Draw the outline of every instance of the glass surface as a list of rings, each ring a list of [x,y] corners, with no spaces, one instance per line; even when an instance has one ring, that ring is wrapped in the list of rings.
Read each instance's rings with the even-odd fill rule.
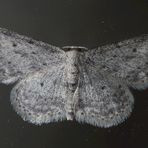
[[[85,46],[89,48],[93,48],[102,45],[119,41],[140,35],[148,33],[148,4],[146,0],[67,0],[0,0],[0,26],[14,31],[20,34],[26,35],[34,38],[60,47],[68,45],[76,45]],[[80,124],[74,121],[72,122],[68,121],[48,124],[40,126],[36,126],[23,121],[21,117],[16,114],[11,105],[9,99],[11,90],[13,86],[0,85],[0,148],[76,148],[141,148],[148,148],[148,89],[144,91],[140,91],[132,90],[135,100],[135,107],[130,118],[118,126],[106,129],[94,127],[86,124]]]

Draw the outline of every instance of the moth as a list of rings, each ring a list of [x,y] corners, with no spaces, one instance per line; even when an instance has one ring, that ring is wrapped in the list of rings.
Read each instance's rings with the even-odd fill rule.
[[[75,120],[82,123],[87,123],[96,126],[105,128],[117,125],[122,122],[131,114],[134,104],[134,99],[132,94],[129,89],[131,87],[139,90],[148,88],[148,35],[144,35],[116,43],[95,48],[89,50],[88,48],[79,46],[67,46],[60,48],[23,36],[11,31],[1,28],[0,31],[0,82],[4,84],[10,84],[17,83],[12,90],[10,97],[11,103],[14,109],[24,120],[37,125],[42,125],[40,124],[66,120]]]

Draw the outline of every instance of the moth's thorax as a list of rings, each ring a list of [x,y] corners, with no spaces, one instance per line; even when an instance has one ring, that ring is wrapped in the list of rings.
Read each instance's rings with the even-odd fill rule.
[[[79,57],[79,52],[76,50],[69,50],[71,51],[67,51],[66,54],[67,57],[66,62],[67,79],[67,82],[70,90],[72,90],[74,92],[77,86],[77,84],[79,76],[79,69],[78,65]]]
[[[79,63],[80,58],[84,53],[84,52],[88,50],[86,47],[78,46],[66,46],[64,47],[63,48],[64,52],[65,50],[66,58],[67,58],[66,61],[66,67],[67,81],[69,88],[73,93],[77,87],[79,76],[79,65],[80,61]]]

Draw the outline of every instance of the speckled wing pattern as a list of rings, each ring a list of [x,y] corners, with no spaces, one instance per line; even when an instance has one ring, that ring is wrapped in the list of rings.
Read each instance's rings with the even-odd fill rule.
[[[134,103],[134,99],[128,87],[132,87],[138,89],[146,89],[148,86],[148,35],[143,35],[143,36],[123,41],[115,44],[107,45],[90,50],[86,54],[86,59],[85,63],[81,64],[81,76],[79,86],[79,92],[76,92],[80,99],[78,105],[76,109],[76,119],[80,122],[86,122],[93,125],[101,127],[108,127],[119,124],[125,120],[131,113]]]
[[[88,52],[89,57],[89,61],[87,61],[97,67],[100,71],[109,73],[109,74],[122,79],[131,87],[138,89],[144,89],[148,87],[148,35],[144,35],[130,39],[114,44],[102,46],[92,50]]]
[[[11,94],[11,103],[18,114],[26,121],[28,121],[32,123],[40,125],[43,123],[47,123],[55,121],[60,121],[66,119],[65,105],[66,103],[66,97],[65,76],[62,70],[65,66],[58,66],[54,67],[54,65],[52,68],[43,70],[44,71],[39,71],[28,75],[26,78],[22,80],[12,89]]]
[[[146,35],[109,45],[102,46],[95,49],[84,51],[85,48],[71,46],[65,50],[64,48],[59,48],[18,34],[1,28],[0,31],[0,83],[9,84],[17,82],[14,88],[12,89],[10,99],[14,109],[24,120],[39,125],[56,121],[67,120],[75,118],[79,122],[89,123],[89,124],[100,127],[110,127],[118,124],[122,122],[131,114],[134,103],[134,99],[129,89],[131,87],[138,89],[146,89],[148,86],[148,36]]]
[[[9,31],[6,29],[0,28],[0,82],[6,84],[14,83],[15,82],[20,79],[25,75],[31,72],[43,69],[48,66],[54,65],[58,65],[64,62],[64,52],[57,47],[49,45],[45,43],[34,40],[25,36],[19,35],[16,33]]]
[[[79,90],[77,94],[79,97],[78,105],[77,105],[75,110],[76,116],[76,120],[80,122],[84,122],[100,127],[109,127],[114,125],[114,126],[122,122],[131,114],[133,107],[134,103],[134,99],[128,88],[124,83],[124,82],[117,78],[112,77],[107,74],[102,73],[98,70],[96,69],[85,67],[80,68],[82,73],[80,77]]]
[[[52,121],[62,120],[65,116],[64,108],[63,108],[65,100],[64,92],[63,83],[62,83],[64,79],[61,71],[63,63],[65,62],[65,56],[64,51],[57,47],[38,41],[32,39],[7,30],[7,29],[0,28],[0,83],[9,84],[16,82],[18,82],[14,88],[12,89],[10,99],[14,109],[23,119],[36,124],[48,123]],[[63,91],[59,91],[60,88]]]

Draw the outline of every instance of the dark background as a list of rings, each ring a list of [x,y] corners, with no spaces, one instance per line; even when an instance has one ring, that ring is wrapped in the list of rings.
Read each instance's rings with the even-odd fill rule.
[[[148,33],[148,0],[0,0],[0,26],[14,31],[34,38],[35,39],[44,41],[57,46],[72,45],[79,45],[91,48],[105,44],[120,41],[129,38]],[[13,110],[9,100],[10,92],[13,86],[0,85],[0,148],[70,148],[79,148],[83,147],[88,148],[148,148],[148,89],[144,91],[138,91],[132,90],[135,100],[135,107],[130,118],[118,126],[106,129],[99,128],[84,124],[80,124],[76,122],[67,122],[69,121],[48,124],[40,126],[36,126],[23,121]]]

